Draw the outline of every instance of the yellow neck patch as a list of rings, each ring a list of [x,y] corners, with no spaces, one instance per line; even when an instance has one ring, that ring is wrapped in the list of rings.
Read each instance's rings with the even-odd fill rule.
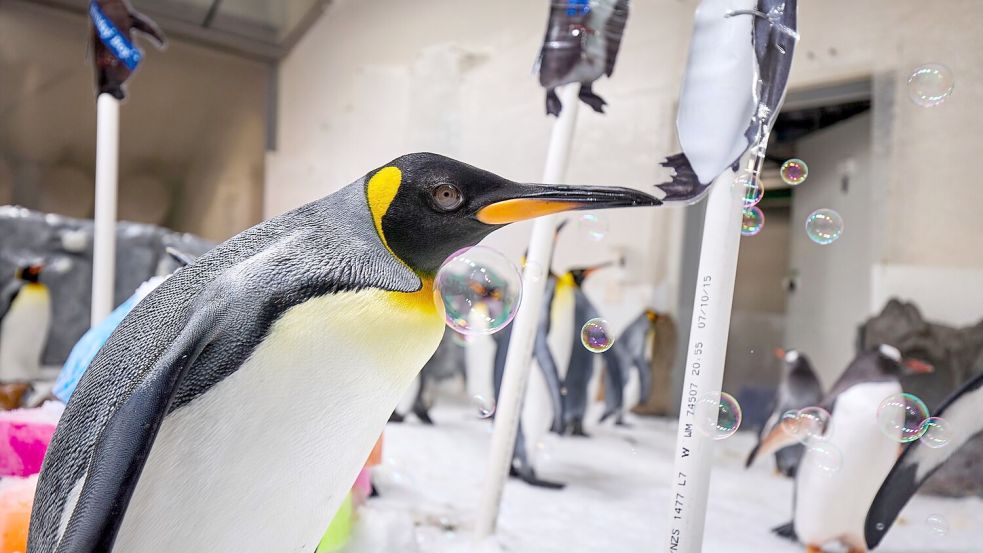
[[[367,201],[378,236],[389,253],[398,259],[389,246],[382,228],[382,219],[388,210],[399,188],[401,181],[401,171],[396,167],[388,166],[377,171],[369,180],[366,191]]]
[[[439,315],[441,319],[443,315],[442,309],[443,304],[439,297],[435,293],[433,289],[433,278],[421,278],[421,287],[418,291],[412,292],[390,292],[388,298],[394,305],[400,309],[422,313],[430,316]]]
[[[557,277],[557,287],[574,287],[575,283],[572,273],[568,272]]]

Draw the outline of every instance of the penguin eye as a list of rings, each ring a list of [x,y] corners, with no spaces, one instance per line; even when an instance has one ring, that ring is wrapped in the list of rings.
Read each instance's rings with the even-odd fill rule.
[[[462,193],[455,185],[448,183],[441,183],[432,189],[431,193],[435,205],[442,211],[451,211],[461,206],[464,199]]]

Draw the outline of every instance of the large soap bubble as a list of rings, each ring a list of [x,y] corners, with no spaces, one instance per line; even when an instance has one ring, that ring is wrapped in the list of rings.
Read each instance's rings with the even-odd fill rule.
[[[434,282],[434,299],[443,309],[447,325],[457,332],[468,335],[492,334],[504,328],[514,317],[521,298],[521,279],[518,269],[500,252],[486,246],[476,246],[453,253],[439,269]]]

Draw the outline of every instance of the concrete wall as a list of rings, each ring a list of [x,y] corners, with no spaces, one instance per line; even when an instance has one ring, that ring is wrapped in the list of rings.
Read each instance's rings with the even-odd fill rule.
[[[147,56],[129,83],[129,97],[121,109],[120,218],[159,224],[219,241],[257,222],[261,217],[268,66],[173,40],[165,53],[138,39]],[[95,137],[95,104],[92,68],[86,58],[87,22],[83,16],[13,0],[0,3],[0,201],[78,217],[92,217]]]

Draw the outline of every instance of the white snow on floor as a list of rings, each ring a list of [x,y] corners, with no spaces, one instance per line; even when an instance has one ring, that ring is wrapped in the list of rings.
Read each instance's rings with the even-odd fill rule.
[[[625,551],[663,551],[663,533],[669,510],[668,494],[676,429],[675,420],[632,418],[632,428],[594,427],[591,439],[550,436],[541,444],[546,456],[539,476],[569,483],[562,492],[533,488],[513,478],[506,487],[497,536],[493,541],[474,545],[472,535],[491,432],[491,421],[479,419],[473,408],[442,402],[432,411],[436,426],[426,427],[415,421],[386,427],[383,465],[378,467],[374,478],[381,495],[362,506],[353,539],[344,553],[427,553],[476,552],[559,553]],[[745,471],[742,462],[755,441],[751,433],[741,432],[717,444],[704,547],[704,552],[802,553],[803,547],[773,536],[769,529],[790,519],[792,481],[774,475],[770,458]],[[876,553],[978,553],[983,550],[983,501],[975,498],[958,500],[919,496],[909,504]],[[924,522],[930,514],[941,514],[951,526],[947,535],[939,536]]]

